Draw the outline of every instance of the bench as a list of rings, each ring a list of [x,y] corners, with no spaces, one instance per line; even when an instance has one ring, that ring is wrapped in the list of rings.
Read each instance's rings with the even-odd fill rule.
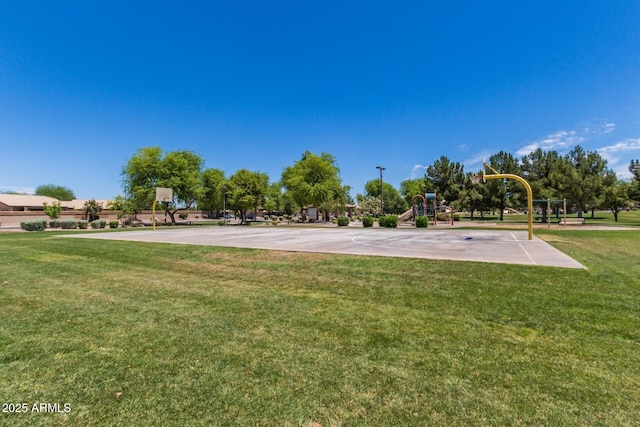
[[[584,225],[585,223],[585,219],[583,218],[565,218],[567,219],[560,220],[560,225]]]

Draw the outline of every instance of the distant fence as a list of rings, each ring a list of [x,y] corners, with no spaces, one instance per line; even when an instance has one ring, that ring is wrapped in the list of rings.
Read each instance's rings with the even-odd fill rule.
[[[7,227],[14,227],[19,226],[22,221],[33,219],[49,219],[47,215],[42,211],[0,211],[0,225],[2,228]],[[85,219],[85,214],[81,211],[74,210],[72,211],[62,211],[60,215],[60,219]],[[118,220],[118,216],[121,212],[117,210],[102,210],[99,215],[101,219],[109,221]],[[152,210],[146,210],[137,214],[138,220],[145,222],[152,222]],[[189,215],[189,219],[202,218],[206,218],[207,212],[201,211],[190,210],[186,211]],[[164,221],[164,211],[156,211],[156,220],[160,221]],[[175,219],[178,220],[178,212]]]

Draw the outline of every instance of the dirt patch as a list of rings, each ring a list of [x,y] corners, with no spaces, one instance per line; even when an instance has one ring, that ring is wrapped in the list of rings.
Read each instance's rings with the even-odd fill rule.
[[[570,243],[571,241],[563,236],[553,235],[546,235],[542,234],[544,235],[540,235],[536,236],[538,237],[546,242],[553,243]]]
[[[268,250],[261,253],[254,257],[254,259],[262,261],[265,260],[297,260],[316,261],[325,260],[331,256],[326,254],[304,252],[284,251]]]

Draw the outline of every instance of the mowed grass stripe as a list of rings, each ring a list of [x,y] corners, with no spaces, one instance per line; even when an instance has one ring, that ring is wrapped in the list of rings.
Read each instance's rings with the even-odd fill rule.
[[[296,425],[424,425],[533,424],[634,425],[640,423],[640,351],[640,267],[629,260],[640,253],[637,232],[556,232],[535,233],[589,267],[589,271],[479,263],[293,253],[229,248],[56,238],[56,233],[0,233],[0,394],[4,402],[63,402],[73,406],[68,414],[2,414],[2,422],[21,425]]]

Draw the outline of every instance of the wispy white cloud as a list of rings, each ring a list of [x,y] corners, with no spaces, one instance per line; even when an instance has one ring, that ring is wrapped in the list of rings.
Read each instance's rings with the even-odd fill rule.
[[[419,173],[423,174],[420,176],[423,176],[425,171],[428,166],[427,166],[420,164],[415,164],[412,169],[411,174],[409,179],[415,179],[417,178]]]
[[[484,161],[492,154],[487,151],[486,151],[475,154],[473,157],[467,159],[462,162],[465,169],[465,171],[469,171],[473,169],[478,169],[482,166]]]
[[[582,132],[586,136],[596,136],[605,135],[614,132],[616,129],[616,124],[612,122],[606,121],[601,125],[598,125],[594,127],[585,127]]]
[[[616,130],[616,124],[608,120],[582,128],[580,131],[570,130],[561,130],[553,133],[539,140],[530,143],[519,149],[516,153],[521,156],[526,155],[540,148],[546,151],[554,150],[560,152],[578,145],[591,138],[609,134]]]
[[[608,122],[606,123],[605,123],[600,133],[601,134],[607,134],[613,132],[616,128],[616,124],[614,123]]]
[[[585,137],[579,134],[575,131],[570,131],[562,130],[553,133],[540,140],[528,144],[520,149],[516,152],[520,157],[531,153],[539,148],[548,151],[552,150],[561,151],[565,148],[571,147],[579,144],[585,140]]]
[[[605,158],[608,162],[613,164],[617,163],[620,159],[619,153],[631,151],[640,151],[640,138],[631,139],[626,139],[611,145],[599,148],[596,151]]]
[[[27,187],[5,186],[0,186],[0,192],[13,192],[30,194],[34,194],[35,190],[35,188]]]

